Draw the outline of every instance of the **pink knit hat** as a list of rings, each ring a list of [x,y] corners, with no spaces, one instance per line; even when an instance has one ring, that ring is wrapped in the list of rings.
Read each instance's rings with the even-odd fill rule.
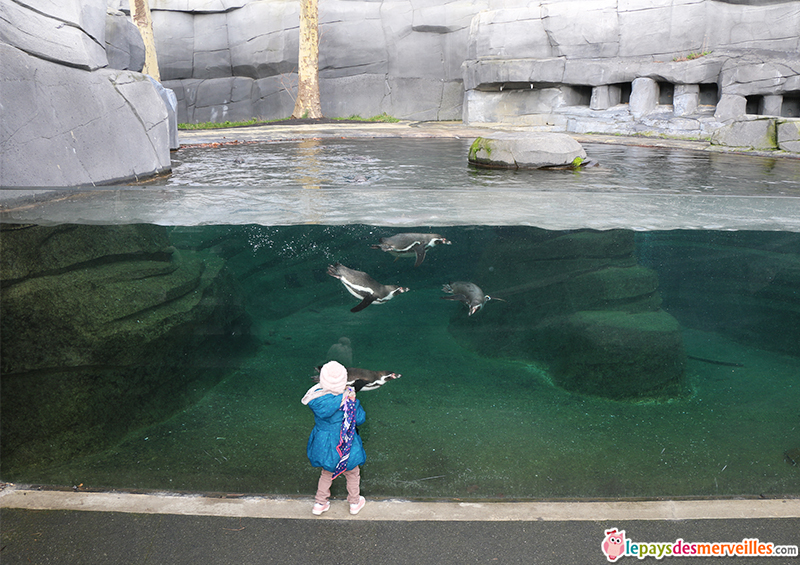
[[[324,390],[332,392],[336,394],[342,394],[345,390],[348,378],[346,368],[337,361],[330,361],[321,367],[319,378],[319,382]]]

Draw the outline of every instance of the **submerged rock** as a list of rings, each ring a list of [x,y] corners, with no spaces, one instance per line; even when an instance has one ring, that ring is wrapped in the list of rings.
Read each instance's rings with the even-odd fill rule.
[[[664,305],[688,327],[725,335],[740,343],[793,356],[800,356],[800,292],[800,234],[787,232],[646,232],[638,236],[661,272],[660,285],[670,302]],[[687,252],[692,258],[691,262],[686,260]]]
[[[247,321],[237,287],[227,273],[224,260],[213,255],[179,253],[169,245],[166,228],[150,225],[128,226],[2,226],[2,297],[0,313],[2,348],[2,423],[4,468],[9,469],[97,450],[116,440],[136,426],[166,418],[219,379],[236,336],[247,332]]]
[[[626,230],[593,231],[589,230],[561,233],[529,228],[503,228],[489,251],[480,258],[476,271],[482,274],[478,282],[492,293],[507,300],[508,307],[488,310],[468,320],[455,318],[451,319],[451,331],[483,354],[524,359],[546,366],[555,384],[573,392],[622,399],[674,397],[683,394],[685,354],[677,321],[669,314],[660,309],[659,281],[655,271],[638,264],[634,252],[634,233]]]
[[[470,148],[468,159],[471,164],[481,167],[498,168],[531,169],[554,167],[579,167],[587,157],[586,153],[581,145],[569,135],[558,133],[500,133],[492,136],[477,138]]]
[[[563,352],[554,366],[553,377],[556,384],[570,391],[616,399],[677,396],[682,393],[686,357],[679,325],[675,318],[663,311],[632,313],[622,311],[609,310],[579,312],[565,317],[552,327],[562,345]]]

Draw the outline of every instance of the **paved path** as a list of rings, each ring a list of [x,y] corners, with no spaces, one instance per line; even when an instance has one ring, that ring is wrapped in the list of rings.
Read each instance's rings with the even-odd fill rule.
[[[349,516],[345,501],[334,500],[330,511],[319,518],[311,515],[311,498],[276,498],[252,496],[219,497],[175,494],[96,493],[52,491],[10,486],[0,491],[0,514],[2,533],[0,559],[4,565],[26,563],[117,564],[262,564],[267,563],[382,564],[547,563],[578,565],[608,562],[600,549],[605,529],[620,528],[632,542],[706,542],[739,543],[748,538],[783,545],[800,545],[800,499],[603,502],[415,502],[395,500],[371,500],[358,516]],[[799,563],[800,558],[738,557],[707,559],[700,562],[771,563]],[[697,563],[697,557],[670,557],[665,563]],[[629,555],[621,563],[636,561]]]
[[[309,139],[347,138],[447,138],[470,139],[489,135],[493,132],[523,131],[548,131],[541,128],[488,123],[479,125],[465,125],[460,122],[417,122],[403,121],[396,123],[369,122],[355,123],[333,121],[329,123],[313,124],[272,123],[266,125],[204,130],[180,130],[179,139],[182,146],[234,143],[290,141]],[[640,136],[633,137],[609,135],[568,133],[580,142],[591,142],[621,145],[635,145],[723,151],[722,146],[714,146],[704,141],[692,141]]]

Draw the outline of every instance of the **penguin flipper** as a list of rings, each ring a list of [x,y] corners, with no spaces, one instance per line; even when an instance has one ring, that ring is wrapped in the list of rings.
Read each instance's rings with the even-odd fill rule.
[[[351,309],[351,312],[358,312],[364,309],[368,306],[375,300],[375,296],[369,295],[364,298],[362,302],[358,305]]]
[[[463,301],[461,302],[467,301],[467,297],[465,295],[461,294],[455,294],[447,296],[443,296],[439,297],[442,299],[449,300]]]
[[[421,244],[414,245],[414,250],[416,253],[416,261],[414,267],[418,267],[423,261],[426,255],[426,250],[425,246]]]

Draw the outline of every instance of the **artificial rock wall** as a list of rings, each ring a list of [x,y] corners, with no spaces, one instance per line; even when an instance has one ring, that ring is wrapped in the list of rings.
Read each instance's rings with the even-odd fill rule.
[[[320,5],[320,82],[324,114],[332,117],[386,113],[405,119],[516,123],[569,132],[664,133],[701,138],[728,145],[800,152],[800,0],[555,0],[539,2],[516,0],[455,1],[451,0],[327,0]],[[142,76],[143,50],[140,36],[128,17],[126,0],[61,0],[0,1],[0,99],[4,116],[0,123],[0,186],[64,186],[104,184],[149,176],[170,169],[169,148],[178,147],[175,123],[288,117],[296,88],[298,0],[151,0],[161,77],[177,97]],[[693,53],[707,53],[693,60],[679,60]]]
[[[654,270],[641,266],[636,259],[634,233],[627,230],[553,232],[529,227],[504,227],[494,229],[498,236],[491,249],[475,258],[475,268],[481,288],[503,289],[502,295],[513,307],[492,306],[483,309],[479,316],[467,317],[461,311],[451,319],[450,332],[482,354],[520,359],[546,368],[554,384],[571,391],[620,400],[679,397],[686,392],[685,369],[686,356],[679,322],[662,308],[658,276]]]
[[[400,117],[419,120],[460,119],[463,95],[461,71],[471,20],[476,11],[487,8],[489,2],[419,2],[410,0],[372,1],[328,0],[320,3],[320,84],[323,113],[328,116],[372,116],[385,112]],[[151,2],[161,77],[179,98],[179,122],[190,122],[286,118],[292,113],[297,83],[299,4],[298,0],[196,0],[160,0]]]
[[[746,145],[763,150],[775,148],[799,151],[800,78],[800,3],[793,1],[760,2],[729,2],[714,0],[659,0],[654,2],[609,0],[563,0],[513,7],[505,6],[478,13],[472,21],[464,73],[464,122],[508,122],[549,127],[574,132],[629,133],[663,133],[695,137],[732,145]]]
[[[99,226],[83,225],[44,226],[3,224],[0,228],[0,367],[2,394],[0,401],[0,425],[2,433],[4,478],[25,467],[99,451],[137,427],[160,421],[194,401],[228,372],[238,345],[246,341],[249,324],[240,290],[227,271],[225,259],[204,252],[180,251],[171,246],[166,227],[150,225]]]
[[[757,129],[769,134],[768,147],[775,147],[779,137],[787,144],[800,144],[795,118],[800,114],[800,1],[742,0],[556,0],[533,2],[518,0],[483,0],[475,2],[444,0],[329,0],[320,3],[320,85],[324,115],[333,117],[370,116],[384,112],[404,119],[515,123],[576,132],[669,133],[707,139],[735,122],[760,120]],[[285,118],[291,113],[296,88],[298,0],[155,0],[151,2],[162,77],[179,98],[179,122]],[[742,132],[729,127],[716,141],[735,145]],[[694,60],[681,60],[692,54],[708,53]]]
[[[170,169],[170,146],[177,143],[177,129],[171,141],[168,108],[163,97],[169,96],[142,73],[144,48],[140,34],[127,15],[107,8],[105,0],[62,0],[55,3],[44,0],[15,1],[3,0],[0,5],[0,97],[2,116],[0,123],[0,186],[69,186],[102,184],[151,176]]]

